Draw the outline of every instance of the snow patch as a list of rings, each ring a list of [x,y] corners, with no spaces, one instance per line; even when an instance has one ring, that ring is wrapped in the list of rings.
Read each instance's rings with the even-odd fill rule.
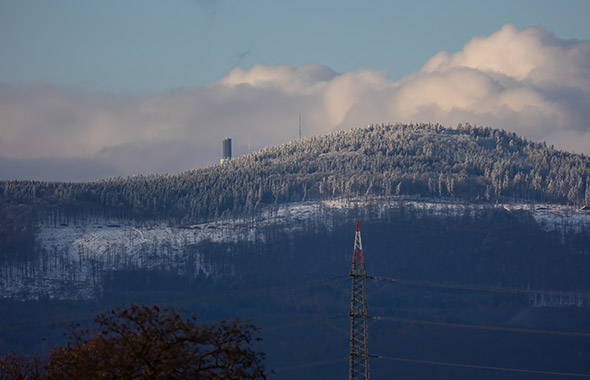
[[[366,198],[345,198],[319,202],[304,202],[288,204],[266,210],[255,217],[217,220],[193,225],[172,225],[160,222],[147,222],[140,225],[127,221],[97,218],[78,220],[73,223],[62,223],[48,219],[40,220],[36,227],[36,243],[40,248],[39,257],[26,263],[7,264],[0,267],[0,296],[23,299],[44,297],[64,299],[85,299],[99,296],[103,290],[103,275],[113,271],[130,270],[162,270],[190,276],[208,276],[217,271],[204,262],[199,245],[205,242],[238,244],[244,242],[265,242],[264,228],[271,225],[287,231],[297,231],[315,218],[331,228],[327,214],[336,211],[365,210],[370,208],[372,217],[378,218],[390,209],[402,206],[427,211],[433,215],[456,215],[491,207],[487,205],[478,205],[423,199],[412,199],[399,197],[386,199]],[[492,206],[511,212],[522,210],[530,211],[536,221],[545,231],[576,231],[590,227],[590,212],[565,206],[513,203]]]

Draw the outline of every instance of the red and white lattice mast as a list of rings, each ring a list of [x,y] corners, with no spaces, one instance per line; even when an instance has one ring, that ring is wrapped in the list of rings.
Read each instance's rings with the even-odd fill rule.
[[[368,326],[367,321],[369,317],[367,307],[365,283],[366,274],[359,222],[357,219],[353,256],[351,270],[350,274],[352,281],[351,304],[349,313],[351,322],[350,337],[350,359],[349,380],[355,380],[360,379],[369,380],[369,374]]]

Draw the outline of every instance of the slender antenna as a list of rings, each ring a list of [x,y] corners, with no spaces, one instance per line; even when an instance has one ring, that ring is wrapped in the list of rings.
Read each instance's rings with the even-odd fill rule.
[[[303,138],[302,137],[301,122],[301,114],[299,114],[299,139]]]

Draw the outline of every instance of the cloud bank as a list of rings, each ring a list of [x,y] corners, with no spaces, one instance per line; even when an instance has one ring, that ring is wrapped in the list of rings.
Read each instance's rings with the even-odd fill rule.
[[[303,135],[309,136],[376,123],[413,122],[437,122],[450,127],[466,122],[514,131],[532,140],[544,140],[558,148],[590,154],[590,41],[561,40],[539,26],[521,30],[509,23],[490,36],[474,38],[455,54],[441,51],[428,60],[420,70],[395,82],[388,79],[386,71],[362,70],[340,74],[321,64],[268,66],[258,65],[248,69],[236,67],[225,77],[209,85],[138,98],[37,84],[24,87],[0,86],[0,179],[86,180],[111,176],[144,173],[173,173],[218,162],[223,137],[232,136],[235,155],[295,139],[298,135],[298,114],[303,116]]]

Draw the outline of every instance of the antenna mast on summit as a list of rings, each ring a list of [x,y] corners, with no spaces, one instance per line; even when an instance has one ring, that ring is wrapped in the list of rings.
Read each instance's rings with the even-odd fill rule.
[[[359,222],[357,219],[352,265],[350,275],[352,279],[351,304],[349,313],[351,322],[350,337],[350,361],[349,380],[359,380],[357,379],[369,380],[369,362],[368,339],[368,328],[367,321],[369,317],[368,315],[365,284],[366,274]]]
[[[301,122],[301,114],[299,114],[299,139],[303,138],[302,137]]]

